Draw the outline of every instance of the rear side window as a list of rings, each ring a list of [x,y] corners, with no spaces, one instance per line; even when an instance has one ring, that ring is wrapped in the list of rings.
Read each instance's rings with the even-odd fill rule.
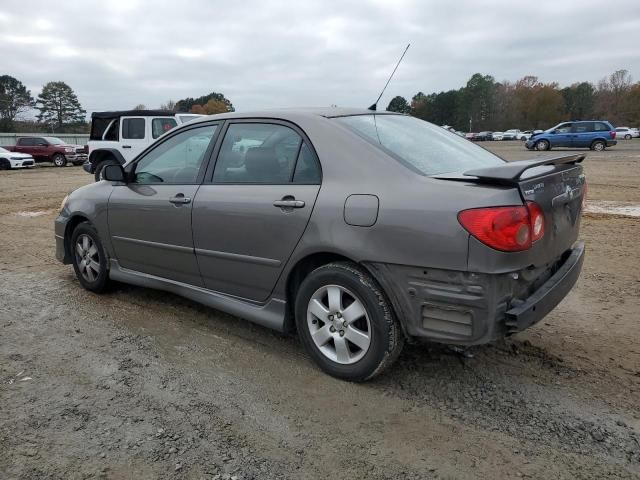
[[[35,144],[35,139],[33,138],[20,138],[17,143],[18,145],[23,146],[34,146]]]
[[[126,118],[122,120],[122,139],[145,139],[145,118]]]
[[[165,118],[154,118],[152,121],[152,137],[155,139],[177,126],[177,123],[175,119],[170,117]]]
[[[592,132],[593,130],[593,122],[582,122],[584,123],[579,123],[574,125],[574,127],[573,131],[576,133],[581,133]]]
[[[321,170],[317,159],[315,155],[307,144],[303,143],[299,153],[294,173],[293,182],[299,184],[321,184]]]
[[[388,154],[415,172],[424,175],[435,175],[456,172],[462,172],[474,168],[486,167],[504,164],[503,160],[479,146],[457,135],[437,126],[410,116],[382,114],[339,117],[334,119],[368,141],[379,147]]]
[[[612,129],[606,124],[602,122],[594,122],[594,130],[592,131],[608,131]]]
[[[114,119],[112,123],[108,127],[108,129],[104,135],[104,140],[107,141],[118,141],[119,123],[119,119]]]
[[[217,183],[256,184],[286,184],[290,182],[302,144],[302,138],[293,129],[279,124],[247,123],[245,124],[231,124],[226,133],[214,170],[213,181]]]

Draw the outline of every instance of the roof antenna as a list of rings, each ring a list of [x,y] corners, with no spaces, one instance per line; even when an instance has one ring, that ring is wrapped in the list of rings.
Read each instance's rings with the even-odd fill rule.
[[[410,46],[410,44],[408,44],[391,74],[380,94],[375,103],[368,107],[368,110],[375,111],[377,110],[377,105],[379,101],[384,93],[388,85],[405,55]]]

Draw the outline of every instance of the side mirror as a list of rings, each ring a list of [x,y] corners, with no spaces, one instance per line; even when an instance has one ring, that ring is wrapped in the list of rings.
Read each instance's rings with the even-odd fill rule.
[[[101,178],[108,181],[123,182],[125,181],[125,176],[124,171],[121,165],[108,165],[103,168],[101,174]]]

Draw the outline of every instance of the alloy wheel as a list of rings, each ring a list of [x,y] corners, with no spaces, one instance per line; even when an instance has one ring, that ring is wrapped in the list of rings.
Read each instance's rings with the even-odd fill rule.
[[[75,256],[79,271],[84,279],[89,282],[95,282],[99,275],[101,270],[99,253],[96,245],[92,238],[89,235],[83,234],[77,237],[75,248]]]
[[[347,365],[357,363],[367,352],[371,344],[372,329],[370,320],[362,301],[344,287],[337,285],[328,285],[320,288],[312,295],[307,308],[307,325],[313,341],[318,350],[327,358],[337,363]]]

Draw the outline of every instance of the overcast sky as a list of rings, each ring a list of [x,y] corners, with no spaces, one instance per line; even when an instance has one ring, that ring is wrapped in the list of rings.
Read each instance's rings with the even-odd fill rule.
[[[640,80],[640,0],[615,1],[415,1],[406,0],[326,1],[103,0],[99,1],[3,0],[0,4],[0,73],[17,77],[36,95],[46,81],[63,80],[75,90],[84,108],[90,111],[131,108],[140,103],[152,109],[169,99],[200,96],[213,91],[224,93],[238,110],[293,106],[368,106],[374,101],[407,42],[412,45],[381,103],[385,106],[394,95],[403,95],[409,100],[417,91],[430,92],[461,87],[474,72],[493,75],[498,80],[515,80],[529,74],[565,85],[584,80],[595,82],[617,69],[627,68],[635,80]]]

